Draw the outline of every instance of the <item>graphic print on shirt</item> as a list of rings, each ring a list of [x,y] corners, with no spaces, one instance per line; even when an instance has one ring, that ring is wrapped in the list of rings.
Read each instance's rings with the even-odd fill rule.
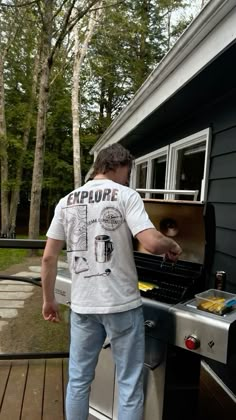
[[[95,256],[96,262],[103,263],[110,261],[112,255],[113,249],[113,244],[111,240],[110,236],[106,235],[97,235],[95,238]]]
[[[78,256],[74,256],[73,259],[73,271],[77,274],[90,270],[89,269],[88,263],[86,258]]]
[[[105,269],[105,271],[101,273],[98,273],[89,275],[85,275],[84,278],[89,278],[96,277],[100,276],[105,277],[110,275],[111,271],[110,269]]]
[[[69,252],[74,251],[88,251],[88,243],[87,220],[87,205],[80,205],[74,207],[68,208],[68,206],[65,210],[66,225],[68,228],[67,236],[68,240],[67,246]]]
[[[70,204],[68,207],[64,208],[64,221],[67,228],[67,236],[68,240],[67,244],[70,255],[70,265],[74,273],[77,274],[85,273],[84,278],[87,278],[101,276],[109,276],[111,272],[110,267],[97,272],[92,269],[94,263],[108,263],[111,261],[114,249],[113,242],[111,236],[106,234],[106,231],[113,231],[119,228],[124,223],[124,219],[121,211],[117,207],[109,205],[102,209],[101,212],[94,217],[89,220],[88,215],[94,216],[95,214],[92,210],[93,205],[82,204],[71,203],[72,195],[66,204]],[[93,223],[101,226],[103,231],[98,235],[95,228],[95,235],[89,234],[88,230]],[[111,192],[106,189],[106,193],[102,195],[103,199],[109,199],[117,200],[116,194]],[[90,249],[92,245],[93,247],[94,262],[91,259],[92,255],[83,255]],[[88,206],[91,207],[91,213],[88,209]]]
[[[120,211],[115,207],[110,207],[112,206],[108,207],[105,207],[102,211],[100,216],[99,221],[101,225],[104,229],[109,231],[113,231],[119,228],[123,222],[123,217]]]

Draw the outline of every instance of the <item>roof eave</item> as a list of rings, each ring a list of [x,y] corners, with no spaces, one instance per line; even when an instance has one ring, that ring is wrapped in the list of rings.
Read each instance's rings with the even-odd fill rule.
[[[90,153],[95,154],[105,145],[111,144],[120,141],[129,131],[127,121],[133,119],[130,129],[132,129],[136,122],[136,125],[155,109],[155,104],[157,108],[197,74],[209,63],[236,39],[236,7],[235,0],[211,0],[202,10],[199,15],[195,18],[176,43],[152,72],[142,85],[128,104],[115,119],[92,148]],[[144,102],[149,100],[154,93],[161,99],[153,104],[150,100],[149,111],[141,112],[141,115],[135,115]],[[178,71],[181,65],[185,65],[193,69],[193,72],[186,72],[186,78],[178,76]],[[169,85],[165,96],[158,95],[162,85],[168,81]],[[223,37],[220,26],[223,28],[228,28]],[[184,67],[180,69],[184,75]],[[202,60],[198,61],[200,53]],[[194,66],[190,64],[197,60]],[[233,14],[229,13],[235,9]],[[225,22],[230,20],[231,18],[232,22]],[[178,83],[176,83],[176,78],[178,78]],[[208,41],[209,47],[207,45]]]

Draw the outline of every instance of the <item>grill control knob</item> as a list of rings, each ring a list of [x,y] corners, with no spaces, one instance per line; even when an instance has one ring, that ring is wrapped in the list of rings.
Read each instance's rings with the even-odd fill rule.
[[[147,320],[144,322],[144,326],[150,328],[151,329],[156,327],[156,325],[155,321],[151,320]]]
[[[199,348],[200,346],[200,340],[194,335],[190,335],[185,338],[185,346],[190,350],[195,350]]]

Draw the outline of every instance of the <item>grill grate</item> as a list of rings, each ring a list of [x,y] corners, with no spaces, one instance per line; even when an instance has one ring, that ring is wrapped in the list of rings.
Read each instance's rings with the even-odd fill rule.
[[[198,277],[200,272],[202,268],[202,265],[195,263],[183,261],[179,261],[175,264],[167,261],[163,261],[163,258],[151,255],[146,255],[144,256],[138,253],[134,253],[135,261],[137,269],[144,269],[148,272],[163,274],[167,273],[166,274],[184,279],[185,278],[191,278]]]
[[[158,287],[154,289],[146,291],[141,291],[141,296],[154,300],[170,304],[176,304],[187,298],[192,297],[197,291],[201,290],[202,286],[203,276],[202,265],[190,262],[180,261],[176,264],[172,264],[171,262],[163,262],[163,258],[150,255],[138,255],[136,252],[135,260],[139,281],[146,281],[155,283]]]
[[[186,286],[169,283],[164,281],[160,283],[159,284],[159,288],[154,288],[153,290],[149,290],[145,292],[141,290],[141,295],[144,297],[152,299],[171,304],[174,304],[179,302],[184,299],[185,296],[189,288]]]

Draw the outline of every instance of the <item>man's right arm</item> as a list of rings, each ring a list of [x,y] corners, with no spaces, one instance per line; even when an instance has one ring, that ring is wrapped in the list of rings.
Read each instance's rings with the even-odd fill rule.
[[[150,228],[142,231],[137,234],[136,238],[147,251],[153,254],[159,255],[163,254],[167,255],[168,259],[175,261],[177,260],[182,251],[181,247],[172,239],[165,236],[154,228]]]
[[[64,245],[64,241],[48,238],[44,252],[42,260],[41,273],[42,286],[43,296],[43,305],[42,312],[44,319],[49,321],[58,322],[59,320],[58,305],[55,299],[54,292],[57,270],[57,263],[59,254],[62,249]]]
[[[158,255],[165,254],[167,258],[173,261],[177,260],[182,251],[180,246],[172,239],[165,236],[159,231],[155,227],[151,221],[145,209],[143,201],[140,196],[136,191],[129,191],[129,195],[128,199],[124,200],[125,204],[126,214],[126,221],[133,235],[142,245],[148,252]]]

